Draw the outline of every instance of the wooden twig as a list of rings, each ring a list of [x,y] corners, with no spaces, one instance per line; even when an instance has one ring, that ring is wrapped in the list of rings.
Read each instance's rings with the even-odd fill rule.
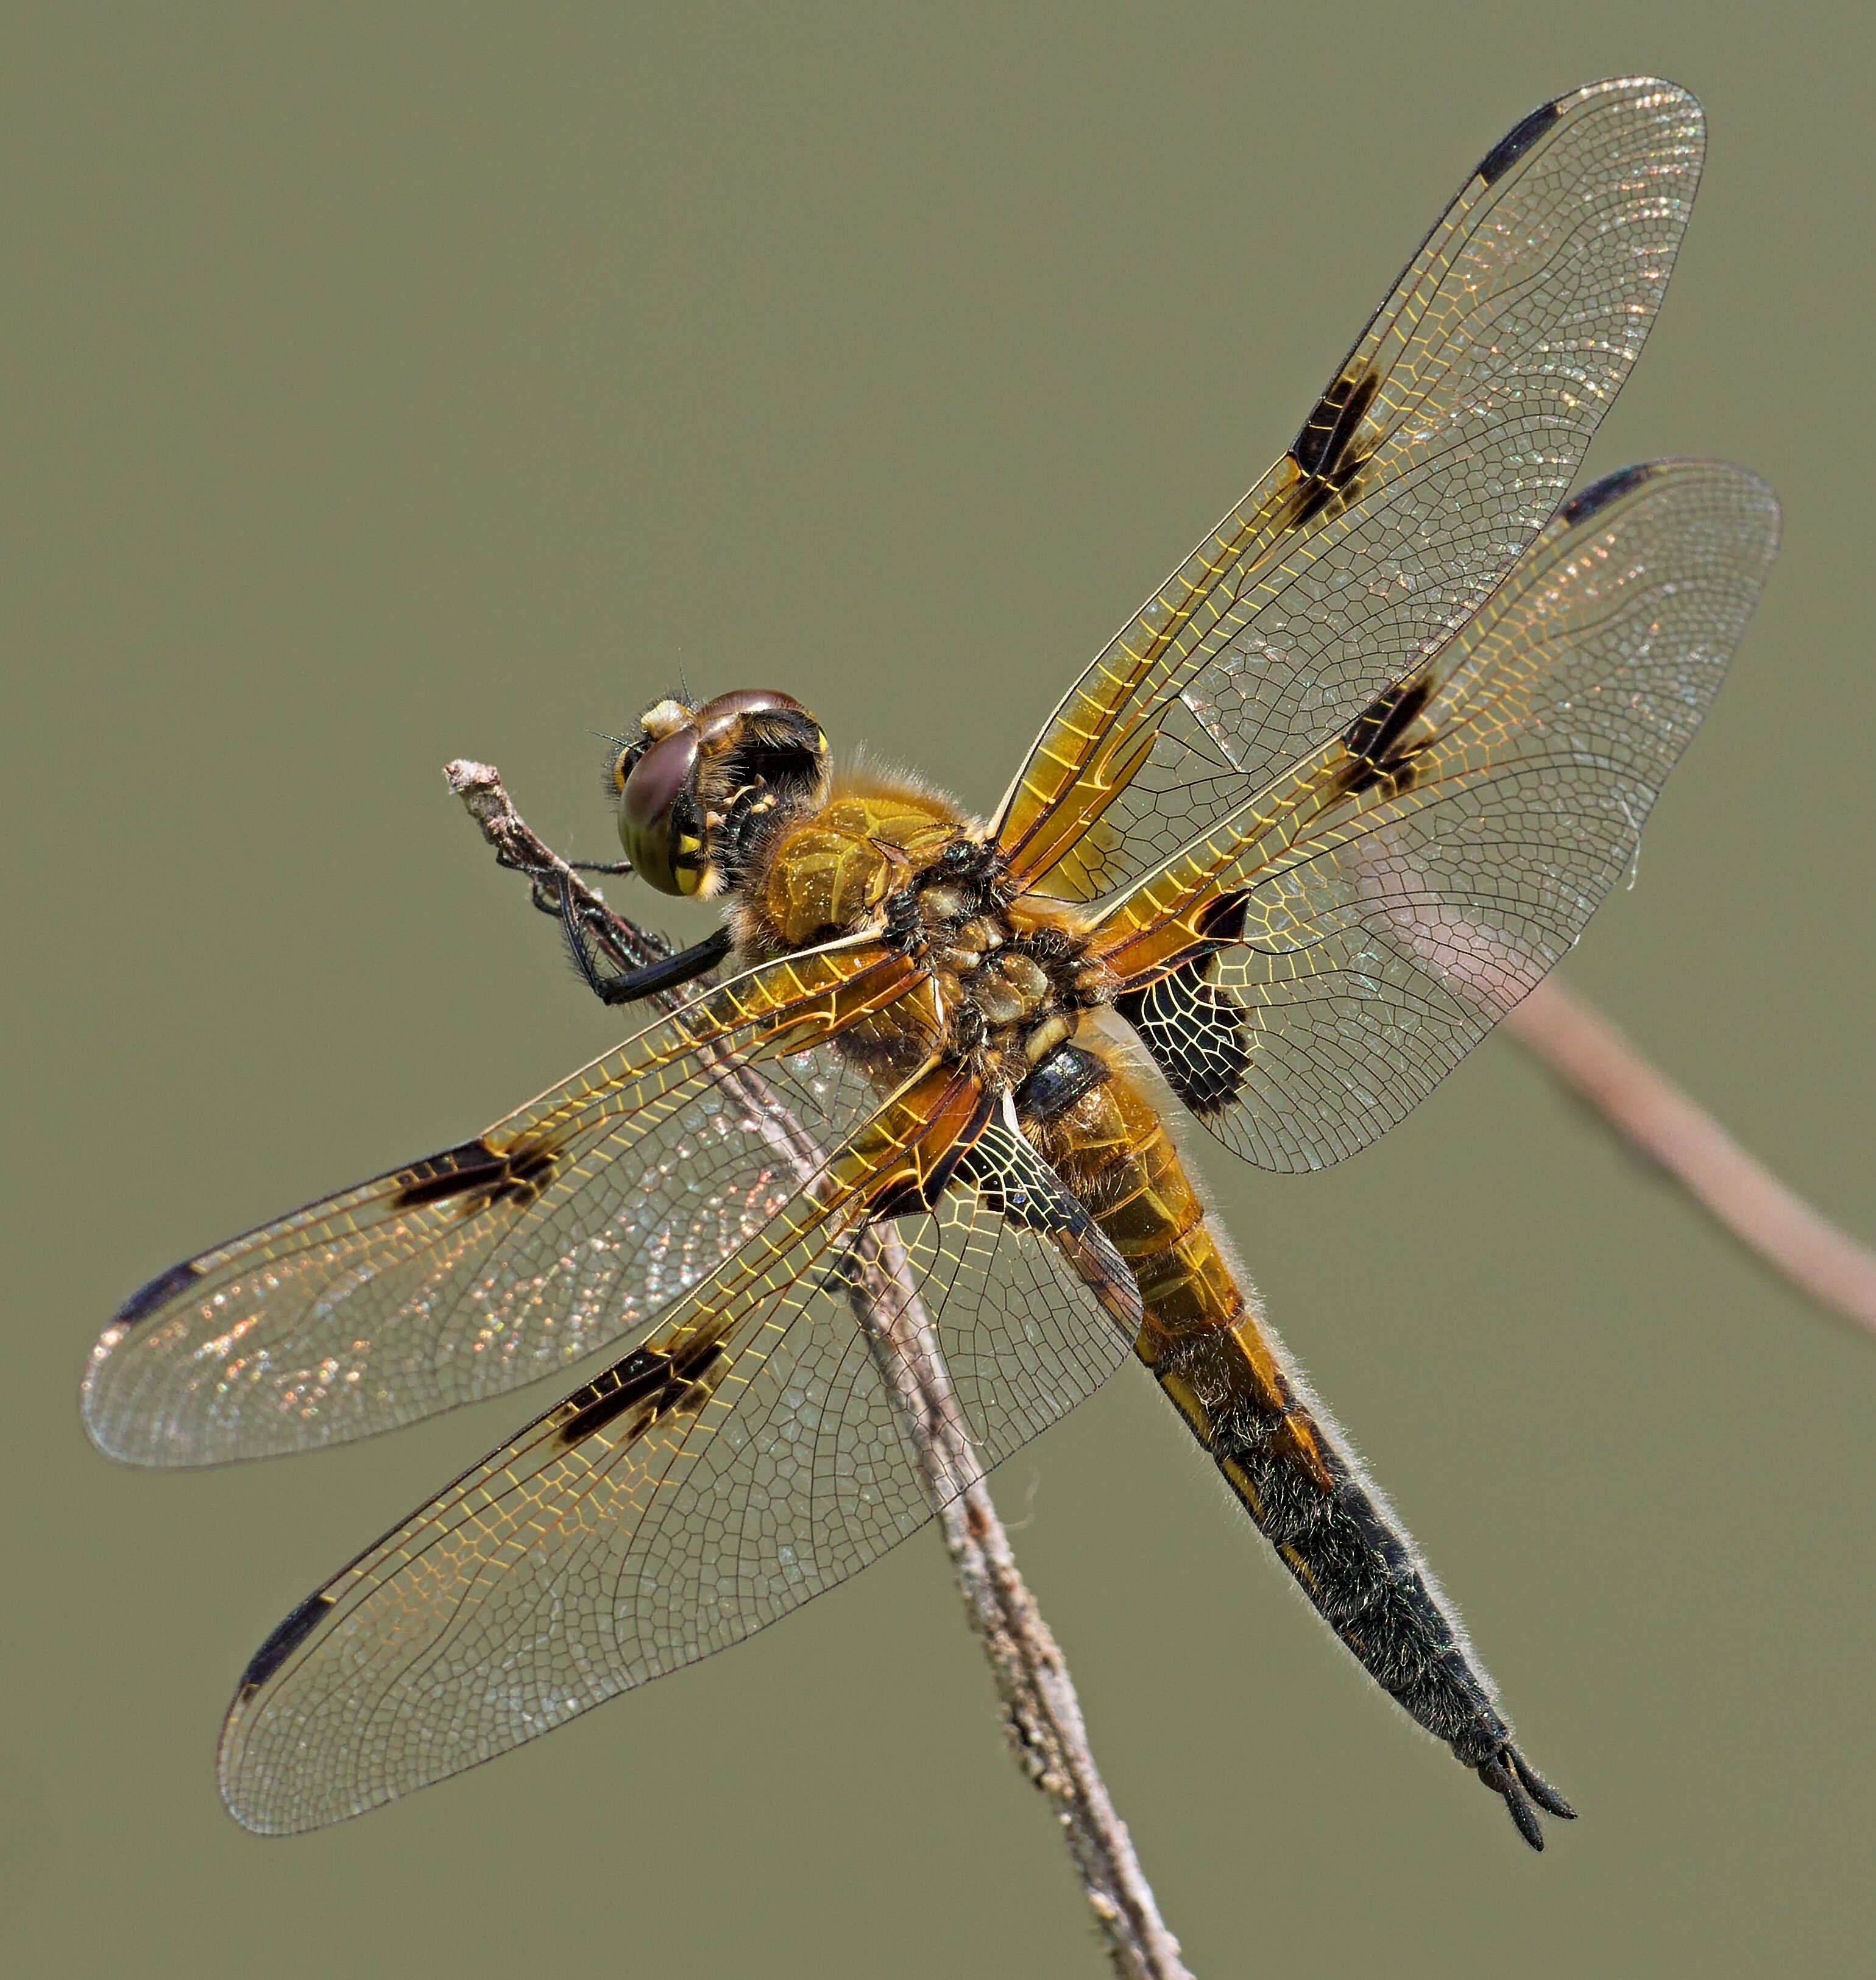
[[[1593,1105],[1612,1128],[1681,1184],[1720,1225],[1818,1304],[1876,1334],[1876,1254],[1840,1231],[1755,1159],[1685,1092],[1649,1062],[1609,1020],[1552,973],[1505,1019],[1506,1028],[1563,1082]]]
[[[856,1316],[907,1429],[928,1497],[937,1513],[972,1626],[993,1669],[1008,1742],[1024,1774],[1050,1799],[1113,1966],[1126,1980],[1191,1980],[1096,1765],[1067,1665],[1021,1576],[971,1447],[934,1329],[913,1287],[896,1234],[884,1224],[863,1240],[850,1295]],[[537,902],[567,915],[621,967],[638,966],[667,952],[664,943],[609,908],[601,895],[538,839],[516,811],[494,766],[461,759],[445,766],[449,789],[462,800],[502,864],[529,877]],[[752,1110],[783,1158],[804,1178],[820,1171],[822,1152],[755,1069],[726,1055],[714,1071]],[[654,1002],[670,1006],[698,992],[701,978]]]

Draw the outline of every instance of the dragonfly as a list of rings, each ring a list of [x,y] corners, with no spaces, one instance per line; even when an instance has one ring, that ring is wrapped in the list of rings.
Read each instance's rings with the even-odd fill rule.
[[[1544,103],[1488,152],[1428,234],[1283,453],[1066,689],[986,822],[920,782],[837,762],[816,718],[780,689],[664,696],[648,708],[607,766],[627,870],[656,892],[719,904],[714,935],[624,967],[565,899],[559,909],[580,973],[609,1006],[652,1000],[643,1029],[470,1141],[368,1179],[174,1265],[124,1303],[92,1350],[81,1407],[96,1444],[134,1465],[205,1466],[346,1443],[559,1374],[571,1390],[319,1586],[264,1641],[241,1677],[220,1741],[220,1790],[237,1821],[267,1833],[328,1825],[460,1772],[751,1634],[876,1559],[933,1513],[903,1402],[921,1368],[943,1368],[969,1480],[983,1477],[1130,1360],[1143,1365],[1340,1644],[1501,1801],[1531,1846],[1571,1807],[1534,1767],[1432,1570],[1270,1327],[1194,1176],[1198,1132],[1269,1171],[1307,1172],[1349,1157],[1402,1118],[1555,965],[1633,858],[1650,805],[1712,700],[1778,547],[1776,500],[1751,473],[1705,460],[1654,460],[1570,492],[1586,447],[1649,333],[1686,224],[1703,154],[1700,106],[1671,83],[1604,80]]]

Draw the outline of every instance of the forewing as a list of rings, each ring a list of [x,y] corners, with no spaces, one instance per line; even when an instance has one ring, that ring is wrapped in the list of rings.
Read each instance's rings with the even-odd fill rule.
[[[1352,1153],[1402,1116],[1572,945],[1592,911],[1635,858],[1641,826],[1664,779],[1710,704],[1777,550],[1778,505],[1764,483],[1735,467],[1682,461],[1622,470],[1568,503],[1503,587],[1449,644],[1355,716],[1342,734],[1142,885],[1099,923],[1095,945],[1132,987],[1116,998],[1181,1098],[1226,1144],[1264,1167],[1291,1171],[1320,1167]]]
[[[647,1346],[567,1398],[328,1583],[274,1633],[245,1674],[224,1730],[220,1782],[231,1811],[248,1827],[279,1833],[337,1821],[494,1756],[631,1687],[734,1643],[855,1572],[923,1523],[933,1509],[1082,1398],[1127,1354],[1139,1312],[1124,1264],[1037,1160],[987,1155],[953,1174],[933,1212],[865,1226],[850,1214],[917,1126],[916,1114],[891,1110],[675,1308]],[[937,1339],[950,1356],[957,1459],[942,1479],[921,1468],[904,1424],[930,1385],[917,1360]]]
[[[1282,765],[1326,739],[1478,605],[1562,500],[1594,430],[1637,357],[1663,292],[1696,188],[1705,135],[1698,104],[1673,85],[1632,79],[1595,84],[1540,108],[1488,155],[1435,226],[1286,452],[1089,667],[1039,738],[999,812],[995,835],[1020,876],[1047,894],[1088,901],[1126,884],[1239,802]]]
[[[553,1374],[630,1334],[737,1248],[797,1185],[774,1118],[778,1102],[812,1133],[837,1144],[877,1097],[831,1051],[813,1046],[903,998],[916,973],[903,957],[864,946],[786,959],[743,975],[654,1025],[467,1144],[361,1184],[171,1269],[128,1301],[94,1350],[82,1398],[88,1428],[101,1448],[127,1462],[198,1465],[348,1441]]]

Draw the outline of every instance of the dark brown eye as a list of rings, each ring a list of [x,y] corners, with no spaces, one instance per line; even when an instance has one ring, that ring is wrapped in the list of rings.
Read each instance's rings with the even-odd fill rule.
[[[694,893],[701,882],[701,871],[694,865],[677,863],[679,856],[700,850],[700,841],[685,835],[673,843],[674,813],[694,769],[700,746],[698,731],[688,726],[653,742],[626,772],[622,786],[618,826],[621,842],[636,873],[659,890],[674,895]]]
[[[782,691],[769,689],[734,690],[714,697],[698,708],[691,719],[707,740],[713,739],[728,727],[735,719],[743,715],[785,712],[805,715],[800,703]]]

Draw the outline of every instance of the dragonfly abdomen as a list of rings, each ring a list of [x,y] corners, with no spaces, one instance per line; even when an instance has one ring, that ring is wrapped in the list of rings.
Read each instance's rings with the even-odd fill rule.
[[[1562,1816],[1569,1809],[1518,1756],[1487,1679],[1412,1540],[1367,1479],[1258,1314],[1219,1246],[1170,1136],[1148,1098],[1104,1055],[1107,1077],[1056,1120],[1033,1123],[1029,1131],[1126,1262],[1139,1287],[1143,1318],[1134,1347],[1246,1511],[1335,1633],[1395,1702],[1502,1796],[1526,1841],[1543,1846],[1533,1804]]]

